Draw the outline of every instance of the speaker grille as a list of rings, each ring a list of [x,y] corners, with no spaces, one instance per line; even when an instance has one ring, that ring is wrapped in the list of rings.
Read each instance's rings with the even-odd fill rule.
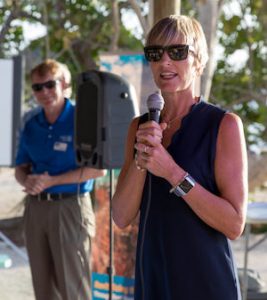
[[[75,120],[76,128],[76,145],[77,157],[78,163],[87,164],[93,153],[97,145],[97,132],[96,127],[98,123],[98,89],[96,85],[93,81],[89,80],[84,82],[79,86],[77,95],[76,114],[76,122]]]

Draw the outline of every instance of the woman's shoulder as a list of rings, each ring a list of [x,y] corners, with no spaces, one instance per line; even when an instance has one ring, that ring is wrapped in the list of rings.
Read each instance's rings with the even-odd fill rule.
[[[242,130],[243,132],[243,124],[241,118],[236,114],[232,112],[226,112],[224,118],[223,118],[221,126],[222,130],[231,132],[234,130],[238,130],[236,131]]]

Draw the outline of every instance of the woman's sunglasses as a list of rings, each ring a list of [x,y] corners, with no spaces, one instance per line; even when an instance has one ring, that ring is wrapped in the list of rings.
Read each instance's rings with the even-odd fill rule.
[[[165,51],[169,54],[168,55],[172,60],[177,61],[185,60],[187,58],[189,51],[190,51],[194,52],[194,48],[192,46],[188,45],[178,44],[173,44],[175,45],[163,46],[159,46],[157,45],[144,47],[144,52],[146,59],[150,62],[156,62],[160,61]]]
[[[42,91],[44,87],[48,89],[52,89],[55,88],[56,84],[60,81],[58,80],[51,80],[47,81],[43,83],[36,83],[32,85],[32,90],[36,92],[38,92]]]

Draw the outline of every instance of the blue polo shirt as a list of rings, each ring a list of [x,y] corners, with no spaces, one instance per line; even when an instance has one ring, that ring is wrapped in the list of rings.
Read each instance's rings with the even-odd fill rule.
[[[45,172],[52,176],[64,173],[77,168],[74,146],[74,116],[75,108],[69,99],[66,99],[64,108],[55,123],[49,124],[46,119],[43,109],[36,110],[34,114],[27,120],[21,133],[20,140],[16,160],[16,165],[26,164],[28,163],[32,164],[32,174],[41,174]],[[66,184],[49,187],[45,192],[58,193],[62,192],[67,193],[76,193],[78,188],[78,184]],[[80,184],[80,192],[84,193],[92,190],[93,184],[93,180],[91,179]]]

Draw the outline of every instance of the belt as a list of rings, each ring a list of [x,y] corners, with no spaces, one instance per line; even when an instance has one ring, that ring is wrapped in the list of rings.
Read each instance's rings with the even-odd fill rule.
[[[68,198],[75,197],[75,196],[78,197],[78,194],[76,193],[49,193],[43,192],[36,195],[30,195],[30,198],[35,200],[42,201],[57,201]],[[83,196],[85,194],[80,194],[80,196]]]

